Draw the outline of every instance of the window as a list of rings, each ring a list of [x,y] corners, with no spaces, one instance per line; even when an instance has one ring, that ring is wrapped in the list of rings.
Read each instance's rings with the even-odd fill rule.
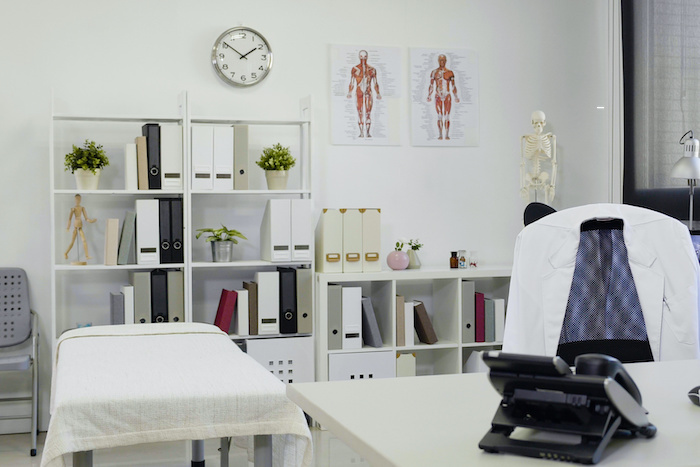
[[[679,141],[683,134],[692,129],[696,137],[700,137],[700,26],[700,0],[622,0],[622,19],[624,90],[624,146],[623,199],[625,203],[647,207],[681,219],[688,218],[688,186],[686,181],[670,178],[671,168],[684,153]],[[696,196],[695,207],[700,204]]]

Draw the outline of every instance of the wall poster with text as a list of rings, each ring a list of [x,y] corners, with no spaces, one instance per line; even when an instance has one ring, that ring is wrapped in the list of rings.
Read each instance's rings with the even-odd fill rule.
[[[476,52],[466,49],[451,49],[411,48],[410,53],[411,107],[411,145],[416,146],[479,146],[478,65]]]
[[[352,145],[399,145],[399,113],[401,90],[400,48],[332,45],[331,50],[331,71],[332,143]]]

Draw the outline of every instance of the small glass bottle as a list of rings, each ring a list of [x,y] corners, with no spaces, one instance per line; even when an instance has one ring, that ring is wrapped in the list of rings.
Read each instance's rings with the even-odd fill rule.
[[[457,255],[457,251],[453,251],[451,252],[450,263],[450,268],[458,268],[459,261]]]
[[[467,260],[465,256],[466,254],[465,250],[459,250],[459,254],[458,263],[460,269],[464,269],[468,268],[468,265]]]

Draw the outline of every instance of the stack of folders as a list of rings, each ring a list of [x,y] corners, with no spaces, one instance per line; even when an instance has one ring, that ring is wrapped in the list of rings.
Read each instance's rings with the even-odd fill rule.
[[[110,310],[111,324],[123,324],[169,322],[184,322],[184,276],[182,270],[171,270],[158,269],[150,271],[130,271],[130,284],[122,285],[119,293],[110,293]]]
[[[126,211],[118,244],[117,253],[116,264],[150,264],[154,265],[184,263],[184,255],[183,202],[181,198],[165,198],[161,199],[137,199],[135,205],[135,211]],[[111,235],[107,232],[106,241],[112,238],[117,238],[117,234]]]
[[[260,238],[261,259],[272,262],[312,261],[312,244],[313,240],[311,199],[271,199],[267,201],[261,225]]]
[[[438,342],[438,338],[428,314],[424,303],[418,300],[408,301],[401,295],[396,295],[396,338],[398,347],[409,346],[414,346],[416,342],[416,336],[420,342],[427,344],[433,344]]]
[[[323,209],[316,228],[315,237],[316,268],[318,272],[332,273],[371,272],[381,271],[381,265],[379,254],[381,243],[381,228],[380,209],[366,209]]]
[[[202,125],[193,125],[191,130],[192,138],[191,142],[192,152],[192,190],[230,191],[234,189],[239,190],[249,190],[248,175],[248,127],[244,125],[224,126]]]
[[[462,343],[500,342],[503,338],[505,319],[505,300],[500,298],[487,298],[484,293],[476,291],[474,282],[473,281],[462,281],[462,319],[463,323],[462,334]]]
[[[380,348],[384,346],[374,306],[370,297],[362,297],[362,287],[342,286],[338,284],[328,284],[328,322],[329,350],[346,349],[359,349],[366,345],[371,347]]]
[[[224,331],[239,336],[285,334],[310,334],[312,330],[312,308],[311,295],[313,275],[311,268],[278,267],[276,271],[260,271],[256,273],[254,281],[244,281],[240,290],[222,290],[214,323]]]
[[[142,126],[142,136],[135,137],[135,142],[126,144],[125,149],[125,190],[151,190],[158,189],[179,190],[183,188],[182,178],[183,156],[183,141],[182,127],[176,124],[160,125],[156,123],[148,123]]]

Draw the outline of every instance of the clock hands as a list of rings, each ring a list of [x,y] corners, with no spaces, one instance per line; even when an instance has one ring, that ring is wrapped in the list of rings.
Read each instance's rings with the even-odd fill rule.
[[[244,58],[248,59],[245,57],[254,51],[257,50],[257,47],[256,47],[254,48],[245,54],[243,55],[241,55],[240,59]]]
[[[245,58],[245,56],[239,52],[234,48],[224,41],[223,43],[231,49],[235,51],[235,52],[241,56],[240,58]],[[247,56],[250,52],[248,52]]]

